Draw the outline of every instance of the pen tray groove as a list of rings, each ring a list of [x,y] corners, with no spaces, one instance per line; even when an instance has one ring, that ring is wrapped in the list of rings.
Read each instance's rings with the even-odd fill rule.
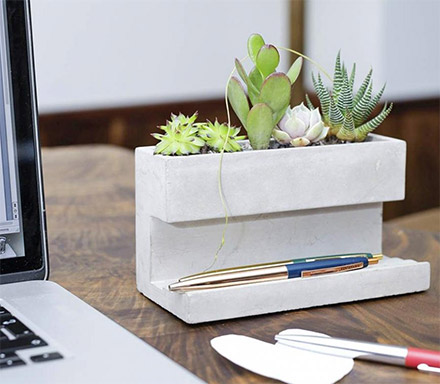
[[[291,310],[376,298],[423,291],[429,288],[430,280],[430,267],[429,263],[384,256],[379,264],[369,266],[361,270],[316,276],[307,278],[299,278],[207,290],[201,290],[182,293],[170,292],[167,286],[175,280],[164,280],[152,282],[150,286],[149,297],[163,307],[188,323],[196,323]]]

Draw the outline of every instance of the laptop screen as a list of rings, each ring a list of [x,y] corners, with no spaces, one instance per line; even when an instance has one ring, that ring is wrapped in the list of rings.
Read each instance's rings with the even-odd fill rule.
[[[10,1],[0,0],[0,282],[4,283],[46,277],[46,244],[44,226],[44,207],[42,191],[41,173],[37,127],[37,117],[30,28],[29,5],[27,1]]]
[[[24,248],[19,197],[18,178],[17,152],[11,100],[9,56],[7,52],[7,48],[6,31],[4,19],[5,13],[1,11],[2,27],[0,33],[0,64],[1,68],[0,75],[0,178],[0,259],[24,256]]]

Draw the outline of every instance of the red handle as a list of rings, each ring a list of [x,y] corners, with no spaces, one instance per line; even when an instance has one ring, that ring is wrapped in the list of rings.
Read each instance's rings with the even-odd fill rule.
[[[427,350],[423,349],[413,348],[408,348],[408,353],[405,360],[405,365],[408,367],[418,368],[416,367],[420,364],[426,364],[431,367],[440,368],[440,351]]]

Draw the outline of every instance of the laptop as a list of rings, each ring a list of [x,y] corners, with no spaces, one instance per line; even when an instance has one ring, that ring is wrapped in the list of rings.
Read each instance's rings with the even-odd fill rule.
[[[202,383],[201,380],[60,286],[47,280],[49,271],[45,216],[37,126],[37,116],[31,36],[29,1],[0,0],[0,59],[1,63],[0,84],[0,352],[0,377],[2,383],[177,383]]]

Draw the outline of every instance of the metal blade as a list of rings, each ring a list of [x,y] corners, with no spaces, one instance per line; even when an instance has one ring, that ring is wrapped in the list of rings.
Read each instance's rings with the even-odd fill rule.
[[[395,364],[404,365],[405,360],[407,353],[406,347],[383,345],[374,343],[335,338],[331,338],[315,336],[309,336],[283,333],[275,336],[276,340],[290,346],[309,350],[312,348],[314,351],[329,354],[333,354],[337,356],[350,356],[368,360],[379,361]]]

